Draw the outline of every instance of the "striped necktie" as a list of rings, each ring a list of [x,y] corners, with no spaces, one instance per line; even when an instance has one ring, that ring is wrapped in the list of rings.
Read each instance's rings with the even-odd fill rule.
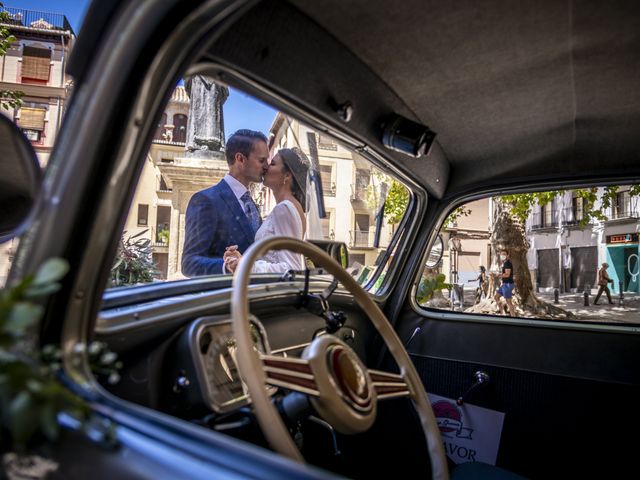
[[[249,220],[255,233],[261,225],[261,218],[258,209],[249,192],[247,191],[242,195],[240,199],[244,207],[244,211],[246,215]]]

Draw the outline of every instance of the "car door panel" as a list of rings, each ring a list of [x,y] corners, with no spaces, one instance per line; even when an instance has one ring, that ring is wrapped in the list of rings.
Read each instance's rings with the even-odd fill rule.
[[[431,318],[407,309],[398,321],[400,338],[408,339],[407,348],[428,392],[458,400],[475,382],[474,372],[481,370],[489,375],[489,383],[473,390],[465,397],[464,402],[505,413],[497,465],[532,478],[567,475],[588,476],[605,471],[615,462],[617,468],[633,468],[632,444],[614,438],[616,430],[636,431],[640,426],[640,417],[633,406],[640,400],[639,377],[637,365],[637,336],[632,333],[544,325],[528,325],[516,320],[509,323],[485,321],[466,321],[456,313],[447,318]]]

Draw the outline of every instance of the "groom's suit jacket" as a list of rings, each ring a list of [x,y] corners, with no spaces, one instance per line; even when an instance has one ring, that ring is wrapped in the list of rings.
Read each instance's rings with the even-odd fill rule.
[[[232,245],[238,245],[239,252],[243,252],[255,241],[255,232],[227,181],[221,180],[218,184],[209,188],[198,192],[190,199],[186,213],[185,238],[182,261],[182,273],[187,276],[197,276],[223,273],[223,255],[227,246]]]

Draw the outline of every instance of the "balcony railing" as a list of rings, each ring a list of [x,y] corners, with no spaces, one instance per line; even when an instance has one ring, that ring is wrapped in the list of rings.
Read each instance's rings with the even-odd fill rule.
[[[605,213],[609,220],[628,219],[635,219],[640,218],[640,208],[638,197],[626,197],[624,201],[607,209]]]
[[[335,197],[336,195],[336,191],[337,187],[335,182],[323,182],[322,186],[323,188],[323,195],[326,196],[331,196]]]
[[[335,234],[334,230],[330,230],[327,234],[327,232],[323,232],[323,239],[328,240],[335,240]]]
[[[579,225],[581,221],[585,218],[584,211],[582,208],[577,208],[569,207],[564,209],[563,210],[563,218],[562,220],[565,225]]]
[[[544,214],[541,212],[535,212],[531,214],[531,218],[530,229],[535,230],[558,227],[559,218],[559,210],[553,210],[549,213]]]
[[[6,24],[20,26],[42,29],[47,29],[69,31],[73,30],[65,15],[58,13],[54,13],[42,11],[38,11],[9,7],[4,8],[9,14],[9,18]]]
[[[162,227],[156,227],[151,229],[152,246],[159,247],[168,247],[169,243],[170,230],[166,228]]]
[[[367,191],[367,186],[360,184],[351,184],[351,201],[366,201]]]
[[[352,248],[368,248],[373,246],[373,238],[374,230],[353,230],[348,233],[350,233],[350,241],[349,243]]]

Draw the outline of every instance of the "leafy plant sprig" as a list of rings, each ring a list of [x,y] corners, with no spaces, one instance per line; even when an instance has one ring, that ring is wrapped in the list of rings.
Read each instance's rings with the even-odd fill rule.
[[[65,388],[57,379],[62,367],[62,353],[58,346],[48,345],[34,352],[27,340],[33,328],[43,315],[44,309],[38,302],[60,289],[59,280],[68,272],[68,264],[62,259],[51,259],[43,264],[34,275],[27,276],[16,284],[0,291],[0,440],[3,450],[25,452],[30,441],[39,435],[51,441],[59,437],[58,413],[64,411],[84,422],[88,419],[89,409],[85,402]],[[119,378],[117,371],[122,366],[113,352],[109,352],[105,344],[96,342],[87,346],[91,369],[98,377],[105,376],[107,381],[116,382]]]

